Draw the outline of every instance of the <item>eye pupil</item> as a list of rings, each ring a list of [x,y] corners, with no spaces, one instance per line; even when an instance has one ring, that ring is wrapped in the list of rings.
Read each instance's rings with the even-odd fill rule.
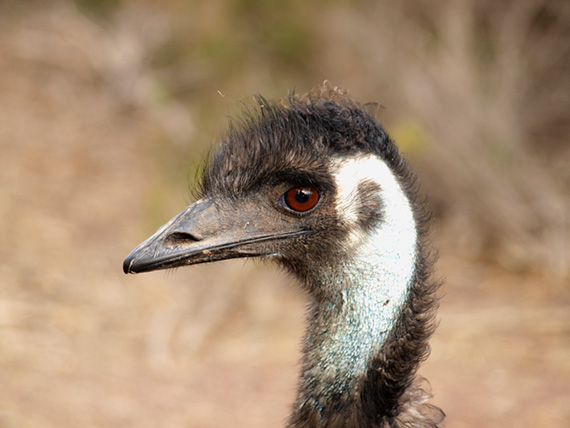
[[[296,201],[300,203],[306,203],[309,199],[311,194],[304,189],[300,189],[302,190],[297,190],[295,197]]]
[[[316,206],[320,196],[316,188],[308,186],[299,186],[301,187],[296,187],[289,190],[283,195],[282,200],[289,209],[299,212],[304,212],[309,210]]]

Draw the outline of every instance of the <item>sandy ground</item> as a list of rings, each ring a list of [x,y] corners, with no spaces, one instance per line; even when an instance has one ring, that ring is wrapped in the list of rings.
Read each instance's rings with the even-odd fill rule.
[[[37,26],[4,26],[0,43],[0,381],[0,428],[98,427],[281,427],[294,397],[305,306],[303,297],[289,279],[270,267],[237,261],[126,278],[121,271],[122,258],[138,243],[185,204],[187,197],[182,183],[160,198],[156,193],[165,184],[155,160],[163,133],[154,111],[129,100],[121,100],[93,63],[70,48],[51,51],[48,61],[43,53],[42,40],[56,47],[60,44],[42,37],[41,20]],[[498,267],[456,255],[452,245],[441,243],[438,273],[446,279],[440,313],[440,326],[432,342],[432,355],[420,371],[431,383],[437,404],[448,413],[447,427],[567,427],[570,419],[570,293],[562,280],[508,272]],[[21,44],[29,36],[40,37],[35,45]]]

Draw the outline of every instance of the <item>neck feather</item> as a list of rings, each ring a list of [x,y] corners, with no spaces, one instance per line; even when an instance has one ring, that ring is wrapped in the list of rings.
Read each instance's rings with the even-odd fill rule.
[[[418,236],[412,208],[403,190],[389,167],[375,155],[334,161],[331,167],[337,182],[337,211],[349,232],[346,238],[343,262],[322,269],[312,279],[312,288],[321,291],[312,296],[313,300],[309,317],[309,325],[305,343],[301,384],[296,407],[297,420],[310,418],[315,420],[315,426],[336,426],[332,424],[322,424],[324,420],[339,418],[339,411],[343,409],[344,417],[355,418],[362,409],[360,396],[364,389],[368,371],[381,354],[391,336],[409,297],[416,273]],[[362,189],[376,189],[376,197],[380,202],[381,216],[377,225],[371,229],[362,228],[363,211],[357,199],[362,197]],[[355,413],[350,415],[348,409],[353,409]]]

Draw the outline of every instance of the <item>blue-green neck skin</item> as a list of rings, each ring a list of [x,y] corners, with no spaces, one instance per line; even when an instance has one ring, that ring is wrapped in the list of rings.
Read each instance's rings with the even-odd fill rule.
[[[298,405],[311,407],[318,411],[326,411],[326,406],[335,405],[330,401],[346,399],[345,395],[359,391],[358,383],[365,375],[371,360],[380,353],[409,295],[410,284],[414,277],[416,257],[417,233],[412,208],[394,175],[384,162],[373,155],[351,159],[335,161],[331,167],[337,179],[337,209],[350,231],[344,243],[344,254],[351,254],[344,261],[344,265],[332,262],[330,266],[323,266],[309,279],[312,289],[320,291],[314,294],[308,321],[309,325],[305,342],[302,377]],[[382,203],[382,220],[372,231],[362,229],[358,224],[358,212],[351,212],[357,204],[351,199],[355,197],[359,185],[365,181],[377,182]]]

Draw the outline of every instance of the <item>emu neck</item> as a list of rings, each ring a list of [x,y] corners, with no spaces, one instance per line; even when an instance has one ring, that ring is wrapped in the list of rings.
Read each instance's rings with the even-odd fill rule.
[[[357,410],[363,384],[371,361],[380,355],[408,297],[411,282],[415,271],[417,234],[412,209],[399,184],[387,166],[375,156],[337,164],[338,182],[345,186],[339,189],[339,210],[346,210],[343,217],[350,218],[353,213],[354,226],[346,241],[347,254],[353,254],[350,258],[323,268],[310,279],[309,288],[319,292],[313,292],[308,329],[305,342],[300,389],[297,402],[297,420],[309,418],[319,421],[337,417],[339,410],[349,408]],[[359,222],[358,213],[349,212],[355,204],[350,200],[364,181],[371,181],[379,184],[379,195],[382,201],[382,219],[372,231],[366,231],[356,226]]]

